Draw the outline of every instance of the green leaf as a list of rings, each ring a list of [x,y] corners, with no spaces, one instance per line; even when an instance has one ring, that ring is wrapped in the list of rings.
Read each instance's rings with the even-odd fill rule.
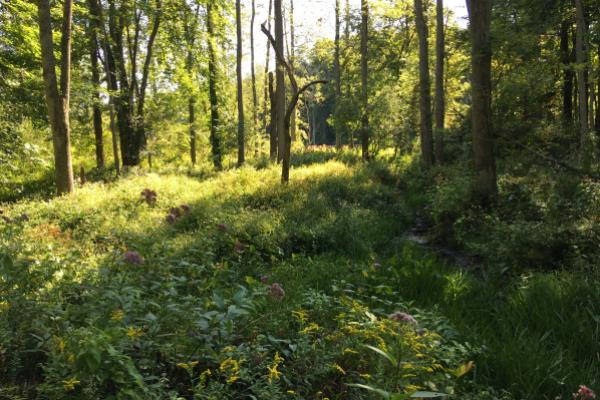
[[[412,394],[411,394],[410,398],[433,398],[446,397],[449,395],[447,394],[435,392],[421,391],[419,391]]]
[[[370,386],[362,384],[348,384],[348,386],[353,387],[364,389],[378,394],[382,396],[385,399],[390,400],[392,395],[388,392],[384,390]]]
[[[373,346],[367,345],[363,345],[363,347],[367,348],[382,356],[388,360],[394,367],[398,367],[398,362],[394,356],[383,350],[379,348]]]

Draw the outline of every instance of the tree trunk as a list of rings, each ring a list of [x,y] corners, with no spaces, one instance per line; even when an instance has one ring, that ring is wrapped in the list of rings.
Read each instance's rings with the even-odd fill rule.
[[[51,9],[49,0],[37,0],[43,73],[46,103],[52,132],[55,170],[55,177],[58,194],[70,193],[74,190],[73,179],[73,173],[70,148],[69,104],[70,84],[71,44],[72,0],[65,0],[63,4],[63,14],[61,43],[60,90],[58,84],[58,80],[56,75],[53,36],[51,21]]]
[[[335,0],[335,39],[334,68],[335,79],[336,111],[339,111],[341,104],[341,78],[340,55],[340,0]],[[335,133],[336,147],[339,151],[342,146],[342,141],[340,125],[338,120],[340,116],[336,115],[335,118]]]
[[[278,162],[283,161],[289,139],[289,132],[285,132],[284,117],[286,106],[286,99],[285,78],[284,63],[276,57],[277,61],[276,76],[276,83],[275,96],[277,113],[276,118],[276,130],[278,134]],[[283,25],[282,0],[274,0],[275,39],[278,52],[282,55],[284,54],[284,38]]]
[[[190,157],[192,165],[196,165],[197,159],[196,146],[197,138],[195,124],[196,124],[195,109],[195,103],[196,103],[195,99],[192,95],[188,100],[189,133],[190,137]]]
[[[98,39],[97,35],[98,29],[98,14],[96,0],[89,0],[88,5],[90,16],[89,27],[90,49],[90,55],[92,82],[93,87],[92,98],[93,125],[95,140],[95,144],[96,162],[97,168],[104,168],[105,164],[104,156],[103,139],[102,112],[100,106],[100,78],[98,66]]]
[[[578,92],[579,114],[580,150],[580,156],[583,169],[588,170],[591,162],[590,155],[590,147],[588,119],[588,104],[586,84],[587,58],[585,52],[586,25],[585,20],[585,12],[582,0],[576,0],[576,12],[577,28],[576,51],[577,72]]]
[[[187,48],[186,63],[186,71],[189,77],[193,81],[194,79],[194,67],[195,63],[194,56],[194,47],[196,40],[196,33],[198,25],[200,7],[198,4],[192,18],[186,18],[184,28]],[[196,149],[197,145],[196,120],[196,114],[195,112],[196,98],[193,92],[188,99],[188,116],[189,132],[190,158],[192,165],[195,165],[197,161],[197,153]]]
[[[264,91],[263,114],[263,128],[266,132],[268,129],[272,129],[268,133],[270,137],[272,131],[273,121],[267,122],[268,118],[267,115],[273,115],[273,104],[271,94],[268,90],[269,85],[268,80],[269,71],[270,55],[270,49],[271,47],[267,42],[265,67],[264,74],[265,72],[264,83]],[[271,28],[271,18],[272,12],[273,0],[269,0],[269,4],[267,24],[267,28],[270,32]],[[269,155],[272,155],[271,151]]]
[[[251,65],[252,93],[253,99],[253,134],[255,137],[255,157],[258,157],[259,151],[260,142],[260,138],[257,127],[258,123],[257,109],[258,105],[256,83],[255,66],[254,43],[254,26],[256,13],[255,0],[252,0],[252,9],[250,29]]]
[[[436,11],[436,66],[435,89],[435,124],[436,128],[435,145],[435,157],[439,165],[444,164],[444,142],[445,120],[445,106],[444,83],[445,42],[444,11],[443,0],[437,0]]]
[[[207,2],[207,39],[208,43],[209,95],[209,101],[211,109],[210,124],[210,140],[212,152],[213,163],[216,170],[222,170],[222,158],[220,140],[220,122],[218,106],[217,86],[218,72],[216,62],[216,55],[213,19],[212,2]]]
[[[361,64],[361,130],[362,152],[362,157],[363,161],[369,160],[369,126],[368,103],[368,15],[369,11],[368,6],[368,0],[361,0],[361,23],[360,42]]]
[[[573,99],[572,95],[573,91],[573,71],[571,65],[571,52],[569,46],[569,33],[570,21],[565,20],[561,22],[560,35],[560,40],[561,60],[563,71],[563,85],[562,89],[563,105],[562,115],[565,125],[570,125],[573,121]]]
[[[600,69],[599,67],[598,74],[597,88],[596,109],[596,127],[595,125],[598,146],[600,146]],[[600,60],[600,45],[598,45],[598,60]]]
[[[290,61],[290,65],[293,71],[295,70],[295,38],[294,15],[294,0],[290,0]],[[291,141],[295,141],[297,139],[296,137],[297,125],[296,121],[297,113],[297,109],[295,106],[293,112],[291,116],[290,129],[290,133]]]
[[[238,118],[237,140],[238,148],[238,159],[237,163],[238,167],[242,166],[245,161],[245,143],[244,132],[245,128],[244,113],[243,85],[242,68],[242,37],[241,14],[241,0],[236,0],[236,27],[237,41],[236,64],[237,86],[237,96]]]
[[[471,59],[472,73],[472,118],[474,165],[476,176],[475,189],[484,204],[490,201],[497,193],[496,171],[494,151],[494,142],[491,124],[491,65],[492,53],[490,31],[492,8],[492,0],[467,0],[470,22],[470,29],[472,44],[472,55]]]
[[[350,4],[350,0],[346,0],[345,5],[345,13],[344,36],[344,45],[347,50],[350,45],[350,29],[351,19]],[[346,98],[351,98],[351,82],[348,76],[345,81],[346,81],[345,90],[345,94]],[[349,142],[349,147],[354,150],[354,131],[353,129],[348,132],[349,134],[348,140]],[[347,61],[347,51],[344,51],[345,58]]]
[[[270,122],[268,128],[270,148],[270,152],[269,153],[271,161],[277,161],[278,141],[278,137],[276,124],[277,118],[277,107],[275,98],[274,79],[273,73],[269,71],[268,76],[268,85],[270,104]]]
[[[431,101],[429,68],[428,31],[427,24],[424,17],[422,0],[414,0],[415,14],[416,23],[419,42],[419,65],[420,99],[420,124],[421,144],[422,162],[426,168],[430,168],[434,164],[433,147],[432,120],[431,113]]]

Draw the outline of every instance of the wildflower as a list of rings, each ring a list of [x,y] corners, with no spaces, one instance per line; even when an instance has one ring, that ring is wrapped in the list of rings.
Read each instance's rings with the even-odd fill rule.
[[[285,296],[285,292],[282,286],[278,283],[274,283],[269,286],[269,292],[272,297],[278,300],[280,300]]]
[[[246,249],[248,246],[238,241],[237,240],[234,246],[234,251],[238,253],[243,253]]]
[[[165,217],[165,221],[169,224],[173,224],[176,220],[176,216],[170,213]]]
[[[154,191],[150,189],[146,188],[141,193],[141,195],[146,203],[150,205],[154,205],[156,202],[157,197],[157,193]]]
[[[301,333],[308,334],[319,331],[320,328],[318,324],[314,323],[312,323],[300,331]]]
[[[388,318],[396,322],[411,324],[417,325],[418,323],[416,319],[411,315],[400,311],[396,311],[388,316]]]
[[[269,275],[262,275],[260,278],[261,283],[265,284],[269,282],[268,281],[270,277]]]
[[[221,373],[225,373],[228,377],[226,381],[227,384],[231,384],[238,380],[239,378],[240,365],[237,361],[231,358],[227,358],[227,359],[220,363],[219,369]]]
[[[191,209],[189,205],[185,204],[183,204],[179,207],[183,213],[184,214],[186,215],[190,213]]]
[[[302,309],[298,309],[300,310],[296,310],[292,311],[292,316],[298,320],[298,322],[302,323],[303,324],[307,322],[308,320],[308,312]]]
[[[184,369],[189,372],[192,372],[193,368],[198,364],[198,361],[191,361],[193,362],[185,363],[180,363],[176,364],[177,366],[178,367]]]
[[[173,207],[169,209],[169,214],[171,214],[177,218],[181,216],[181,209],[178,207]]]
[[[272,383],[274,379],[275,380],[279,380],[281,373],[278,369],[279,366],[283,359],[279,354],[277,351],[274,357],[272,367],[267,367],[268,371],[268,379],[269,383]]]
[[[65,349],[65,343],[63,339],[59,337],[54,337],[54,341],[57,349],[60,353],[63,353]]]
[[[127,331],[127,336],[132,340],[136,339],[142,336],[143,335],[143,331],[142,328],[130,327],[129,327]]]
[[[19,216],[19,220],[23,222],[29,221],[29,216],[25,213],[24,213]]]
[[[72,364],[75,363],[75,355],[73,353],[69,353],[67,357],[67,361]]]
[[[335,363],[331,365],[333,366],[332,367],[343,375],[346,375],[346,372],[339,364]]]
[[[584,385],[579,385],[579,390],[575,393],[573,395],[573,399],[578,400],[594,400],[596,399],[596,395],[594,391]]]
[[[228,229],[227,225],[223,223],[219,223],[218,225],[217,223],[217,228],[222,232],[226,232]]]
[[[128,264],[135,265],[143,265],[145,260],[144,259],[138,252],[134,251],[128,251],[123,254],[123,261]]]
[[[123,320],[124,316],[124,311],[120,309],[117,309],[113,311],[111,315],[111,320],[115,321],[119,321]]]
[[[67,391],[71,391],[75,389],[75,386],[79,384],[81,382],[80,381],[74,378],[70,378],[70,379],[62,381],[64,389]]]
[[[3,215],[1,218],[6,224],[10,224],[14,222],[13,221],[12,219],[8,217]]]

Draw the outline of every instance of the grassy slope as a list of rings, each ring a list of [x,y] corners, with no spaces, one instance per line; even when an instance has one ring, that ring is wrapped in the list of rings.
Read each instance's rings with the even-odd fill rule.
[[[518,397],[541,398],[568,396],[579,383],[597,384],[596,335],[593,319],[600,295],[592,283],[569,274],[534,275],[513,283],[482,281],[400,239],[420,201],[419,193],[399,193],[389,185],[396,179],[381,165],[364,168],[308,156],[313,164],[295,169],[290,186],[279,186],[277,169],[230,171],[202,182],[185,176],[139,175],[108,185],[89,184],[72,197],[43,202],[20,202],[5,211],[13,217],[27,212],[30,221],[0,227],[0,248],[3,256],[3,297],[0,331],[3,381],[33,388],[48,398],[93,398],[99,393],[150,398],[149,391],[157,398],[195,393],[198,398],[232,398],[253,392],[258,398],[370,398],[366,392],[349,388],[343,383],[361,382],[391,389],[416,386],[446,390],[451,369],[477,355],[477,381],[511,389]],[[391,352],[422,345],[430,363],[442,363],[444,371],[410,371],[415,377],[403,378],[358,344],[381,345]],[[410,311],[431,331],[443,335],[437,346],[404,332],[408,342],[397,344],[388,331],[384,316],[396,310]],[[274,384],[266,374],[276,352],[283,354],[282,378]],[[183,204],[190,205],[191,213],[171,225],[164,221],[169,208]],[[281,284],[286,291],[284,301],[271,300],[260,277]],[[229,371],[219,369],[229,357],[243,364],[236,382],[227,383]],[[143,266],[123,264],[122,255],[127,250],[140,252],[146,260]],[[158,192],[158,201],[153,207],[141,201],[139,193],[146,187]],[[463,333],[459,335],[439,313],[414,308],[414,303],[427,310],[441,309]],[[499,398],[477,387],[470,396],[481,398]],[[201,371],[220,372],[201,387]],[[465,338],[487,346],[487,351],[464,344]],[[74,377],[80,381],[72,391],[65,382]],[[365,319],[365,310],[379,317],[375,322]],[[199,361],[187,369],[176,364]],[[402,357],[410,361],[414,354],[407,350]],[[304,319],[298,310],[308,312]]]

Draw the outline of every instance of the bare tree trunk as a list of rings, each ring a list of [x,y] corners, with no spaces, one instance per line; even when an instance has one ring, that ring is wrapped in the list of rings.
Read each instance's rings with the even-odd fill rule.
[[[258,105],[257,94],[256,82],[255,65],[254,42],[254,27],[256,11],[255,0],[252,0],[252,5],[250,31],[251,59],[251,74],[252,84],[253,106],[253,134],[255,137],[255,157],[258,157],[259,150],[260,138],[257,127],[258,123],[257,109]]]
[[[269,123],[267,123],[268,118],[267,115],[273,115],[273,109],[272,111],[273,104],[271,101],[270,92],[268,92],[269,83],[268,82],[269,69],[270,57],[270,50],[271,46],[267,43],[265,67],[264,73],[265,73],[264,83],[263,122],[263,129],[266,130],[273,126],[272,121]],[[267,24],[267,28],[270,32],[271,28],[271,20],[272,12],[273,0],[269,0],[269,4]]]
[[[350,45],[350,21],[351,17],[350,12],[350,0],[346,0],[345,5],[345,14],[344,37],[344,45],[346,49],[345,54],[347,56],[347,50]],[[345,94],[346,98],[351,98],[351,92],[350,79],[346,77]],[[349,147],[354,150],[354,130],[350,130],[349,135]]]
[[[209,95],[209,101],[211,109],[210,124],[210,140],[212,152],[213,163],[216,170],[222,170],[222,159],[220,139],[220,120],[218,107],[217,84],[218,74],[216,62],[215,36],[213,20],[213,6],[211,2],[207,2],[207,39],[208,43]]]
[[[368,0],[361,0],[361,31],[360,36],[361,68],[361,104],[362,108],[361,113],[361,130],[362,152],[362,157],[363,161],[369,160],[369,125],[368,102],[368,17],[369,11],[368,4]]]
[[[275,97],[274,81],[274,77],[272,72],[268,72],[268,85],[270,104],[270,121],[269,125],[267,129],[269,134],[270,151],[269,153],[271,161],[277,161],[278,141],[278,136],[276,127],[277,113],[277,109]]]
[[[104,168],[105,163],[104,159],[103,136],[102,115],[99,90],[100,88],[100,78],[98,66],[98,39],[97,34],[99,26],[98,22],[98,12],[96,6],[96,0],[88,0],[88,6],[90,14],[89,27],[90,51],[90,56],[93,91],[92,96],[93,127],[94,129],[96,161],[97,168]]]
[[[586,25],[585,20],[585,12],[582,0],[576,0],[576,10],[577,30],[576,49],[577,75],[578,87],[579,119],[580,143],[580,157],[584,170],[588,170],[591,162],[590,157],[590,145],[588,119],[588,103],[586,85],[587,58],[585,52]]]
[[[73,173],[70,149],[69,101],[70,87],[71,43],[72,0],[65,0],[63,4],[63,14],[61,43],[60,88],[56,74],[56,63],[54,52],[53,34],[51,23],[51,9],[49,0],[37,0],[42,58],[42,62],[46,102],[47,106],[53,141],[55,176],[58,194],[70,193],[74,191],[73,178]]]
[[[596,127],[595,125],[598,146],[600,146],[600,67],[597,72],[598,74],[597,88],[596,109]],[[600,45],[598,45],[598,60],[600,60]]]
[[[444,84],[445,41],[444,12],[443,0],[437,0],[436,9],[436,66],[435,89],[435,125],[436,129],[435,144],[435,156],[438,164],[444,164],[444,142],[445,120],[445,107]]]
[[[288,141],[289,133],[285,131],[284,120],[284,116],[286,105],[285,72],[283,62],[276,56],[277,61],[276,76],[276,90],[275,95],[277,113],[276,126],[276,130],[278,134],[278,162],[282,161],[284,157]],[[282,0],[274,0],[275,39],[278,52],[282,55],[284,54],[284,38],[283,25]]]
[[[415,16],[418,36],[419,38],[419,55],[420,99],[420,124],[422,160],[425,167],[429,168],[434,164],[433,149],[432,118],[431,115],[431,101],[429,67],[428,31],[427,24],[424,17],[422,0],[414,0]]]
[[[336,111],[339,111],[341,98],[341,78],[340,55],[340,0],[335,0],[335,42],[334,65],[336,100]],[[336,147],[339,151],[342,146],[342,141],[340,125],[338,120],[339,116],[335,115],[335,129]]]
[[[467,4],[469,12],[472,44],[472,119],[474,164],[476,176],[475,188],[484,204],[488,202],[497,194],[496,169],[494,151],[494,142],[491,121],[491,65],[492,53],[490,31],[492,8],[492,0],[468,0]]]
[[[243,85],[242,68],[242,37],[241,14],[241,0],[236,0],[236,25],[237,41],[236,64],[237,86],[238,125],[237,133],[238,155],[238,159],[237,163],[238,167],[243,165],[245,161],[245,143],[244,132],[245,128],[244,113]]]
[[[563,120],[567,126],[573,123],[573,99],[572,95],[573,89],[573,71],[571,65],[571,54],[569,46],[569,29],[570,23],[567,19],[561,22],[560,33],[560,39],[561,61],[563,65],[563,88],[562,86],[563,108],[562,112]]]
[[[184,28],[187,48],[186,63],[186,71],[190,79],[193,81],[194,77],[194,47],[196,40],[196,33],[198,25],[200,6],[197,5],[195,12],[190,19],[186,18]],[[196,123],[196,115],[195,111],[196,99],[195,95],[191,94],[188,100],[188,115],[189,133],[190,157],[192,165],[195,165],[197,161],[197,155],[196,148],[197,144]]]
[[[294,15],[294,0],[290,0],[290,16],[289,20],[290,28],[290,65],[293,71],[295,68],[295,38]],[[296,121],[297,111],[296,107],[295,107],[291,116],[290,131],[291,141],[295,141],[297,139],[296,136],[297,126]]]

